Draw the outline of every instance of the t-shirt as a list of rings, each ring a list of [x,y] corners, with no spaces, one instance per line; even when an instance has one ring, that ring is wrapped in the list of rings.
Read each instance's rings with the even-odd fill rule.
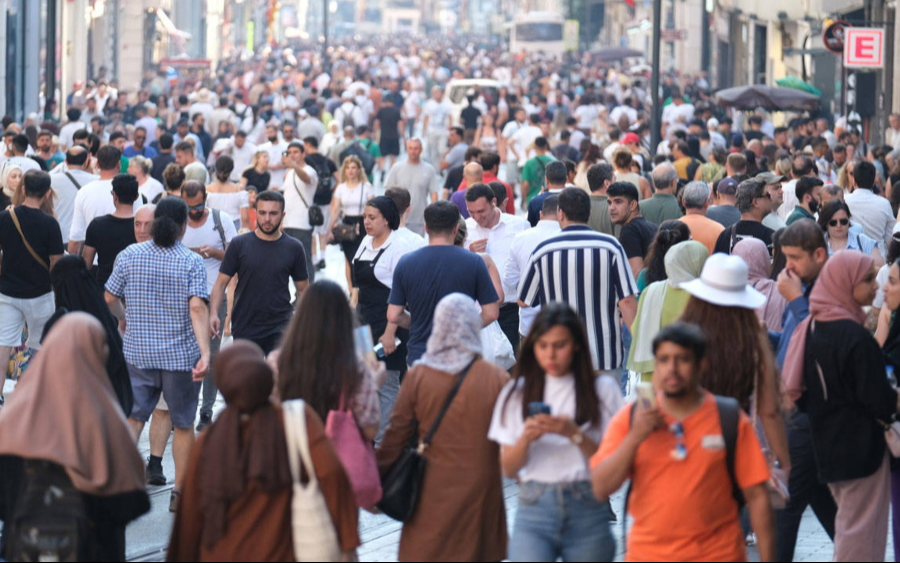
[[[375,118],[380,124],[380,132],[382,140],[399,140],[399,133],[398,124],[401,119],[400,111],[395,107],[383,107],[376,113]]]
[[[153,148],[149,146],[146,146],[140,151],[135,148],[134,145],[129,145],[124,149],[123,154],[125,157],[132,158],[136,156],[142,156],[151,159],[157,156],[157,151]]]
[[[428,246],[406,255],[400,261],[395,269],[393,282],[388,304],[402,306],[409,310],[411,319],[409,350],[407,361],[410,366],[425,353],[428,339],[431,333],[435,308],[442,298],[452,293],[462,293],[484,304],[498,303],[499,299],[483,259],[476,254],[459,247],[451,246]]]
[[[110,214],[115,213],[116,209],[112,194],[112,180],[97,180],[81,187],[75,199],[74,209],[69,236],[69,240],[80,242],[85,240],[87,228],[93,219]],[[133,205],[133,212],[136,213],[143,203],[139,197]]]
[[[642,217],[637,217],[622,227],[619,240],[628,258],[646,258],[651,244],[658,230],[658,226]]]
[[[590,480],[588,460],[576,445],[569,439],[560,435],[546,434],[531,444],[526,465],[519,471],[519,482],[566,483]],[[523,380],[514,380],[507,383],[498,398],[487,438],[503,446],[514,446],[524,433],[525,421],[523,417]],[[587,438],[599,444],[608,425],[624,404],[619,384],[612,376],[600,376],[593,381],[599,399],[600,421],[596,424],[587,422],[580,427]],[[543,402],[550,406],[551,416],[563,416],[574,420],[576,415],[576,389],[574,376],[570,374],[562,377],[544,376]]]
[[[161,183],[150,176],[145,183],[139,186],[139,194],[145,198],[148,203],[152,203],[156,198],[164,193],[165,189]]]
[[[765,243],[771,255],[773,250],[772,238],[774,231],[764,226],[761,222],[741,220],[729,228],[727,228],[720,234],[715,247],[715,252],[730,254],[733,248],[737,243],[746,238],[755,238],[761,240]]]
[[[529,183],[528,202],[543,191],[546,175],[546,168],[547,164],[555,160],[553,156],[543,155],[528,160],[523,168],[521,178],[523,182],[527,181]]]
[[[481,111],[476,108],[471,106],[468,106],[462,110],[460,115],[464,129],[470,130],[477,129],[478,125],[478,121],[481,116]]]
[[[670,456],[678,441],[668,427],[676,420],[664,412],[666,425],[651,434],[637,449],[631,471],[632,491],[629,501],[629,512],[635,521],[628,536],[626,561],[746,561],[746,547],[740,524],[737,504],[732,495],[732,482],[727,470],[726,455],[715,397],[709,393],[699,409],[681,422],[688,457],[679,461]],[[766,482],[769,477],[769,470],[750,420],[741,412],[735,451],[735,477],[739,488],[744,489]],[[613,419],[606,430],[602,444],[589,463],[594,469],[618,449],[630,431],[632,405],[626,405]]]
[[[236,235],[236,231],[233,219],[228,213],[220,212],[220,218],[222,225],[222,234],[216,229],[212,209],[201,227],[193,228],[189,224],[182,241],[185,246],[195,252],[205,245],[217,250],[227,250],[222,243],[222,235],[223,233],[226,245],[230,243]],[[207,290],[211,293],[219,272],[221,261],[213,257],[208,257],[203,259],[206,272]]]
[[[112,273],[116,258],[128,246],[136,243],[134,228],[134,218],[119,218],[112,215],[105,215],[94,219],[88,227],[84,245],[96,249],[98,266],[97,279],[104,286]]]
[[[741,215],[740,211],[734,205],[721,205],[708,208],[706,216],[710,219],[717,222],[726,228],[727,228],[740,221]]]
[[[268,189],[271,179],[270,173],[268,171],[260,173],[255,169],[251,168],[246,170],[242,173],[242,177],[247,179],[247,188],[253,187],[260,193]]]
[[[303,182],[296,174],[293,169],[289,169],[285,176],[284,190],[283,194],[285,199],[285,218],[283,222],[284,228],[307,230],[313,229],[309,222],[309,208],[314,205],[314,197],[319,180],[316,172],[310,165],[304,165],[304,172],[310,176],[310,183]]]
[[[449,165],[450,168],[453,168],[465,164],[465,154],[469,147],[466,143],[460,142],[449,149],[444,159]]]
[[[159,182],[163,182],[163,172],[168,165],[175,162],[174,155],[170,152],[168,153],[162,153],[153,158],[152,161],[151,176]]]
[[[2,265],[0,265],[0,294],[17,299],[31,299],[43,296],[52,291],[49,273],[28,251],[21,238],[8,211],[4,210],[0,214],[0,248],[2,248]],[[15,207],[16,215],[26,239],[33,249],[49,267],[50,256],[62,255],[64,251],[59,223],[55,219],[39,210],[23,206]]]
[[[419,234],[424,234],[424,210],[431,201],[431,194],[439,194],[441,189],[439,178],[430,164],[423,162],[412,164],[407,161],[393,165],[384,184],[388,187],[403,187],[409,191],[411,200],[409,216],[407,222],[408,227]]]
[[[235,338],[260,339],[280,333],[290,321],[293,311],[290,301],[289,278],[296,282],[309,280],[304,249],[301,243],[294,238],[284,235],[275,241],[266,241],[259,238],[254,231],[234,238],[228,248],[219,272],[231,277],[237,274],[239,279],[235,294],[235,301],[232,316],[232,330]]]

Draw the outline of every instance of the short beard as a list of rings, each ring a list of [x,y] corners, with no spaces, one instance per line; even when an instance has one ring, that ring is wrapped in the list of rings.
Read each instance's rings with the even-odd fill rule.
[[[283,221],[279,221],[276,225],[274,225],[273,229],[268,231],[261,225],[263,224],[259,224],[258,227],[263,234],[269,235],[273,234],[279,230],[281,226],[282,222]]]
[[[684,389],[674,392],[663,392],[667,399],[679,399],[685,397],[688,393],[688,389]]]

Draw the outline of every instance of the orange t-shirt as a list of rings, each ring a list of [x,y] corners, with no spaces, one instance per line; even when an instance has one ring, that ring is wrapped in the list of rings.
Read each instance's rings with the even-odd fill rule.
[[[719,223],[706,217],[699,215],[687,215],[677,219],[687,225],[690,230],[692,239],[701,243],[706,246],[711,256],[715,251],[715,247],[719,236],[726,228]]]
[[[629,512],[635,521],[629,534],[626,561],[746,561],[746,549],[726,463],[726,452],[714,396],[707,393],[707,398],[698,410],[682,422],[687,455],[683,461],[674,460],[671,454],[678,441],[667,428],[654,432],[638,447],[631,475],[633,488],[629,503]],[[735,456],[735,472],[739,487],[743,489],[766,482],[770,476],[767,463],[748,417],[741,412]],[[629,403],[614,417],[606,431],[601,447],[591,460],[592,469],[616,451],[630,430],[631,407]],[[667,425],[676,421],[665,413]]]

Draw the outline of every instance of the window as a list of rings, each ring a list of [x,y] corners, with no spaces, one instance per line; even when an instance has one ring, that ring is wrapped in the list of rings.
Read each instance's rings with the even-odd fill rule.
[[[563,41],[563,28],[562,24],[556,23],[522,23],[516,25],[516,40],[522,42],[538,42]]]

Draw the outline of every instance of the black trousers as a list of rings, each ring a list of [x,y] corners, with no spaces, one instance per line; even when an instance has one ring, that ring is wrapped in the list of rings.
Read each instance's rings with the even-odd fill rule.
[[[834,539],[837,506],[827,485],[819,482],[808,415],[798,411],[793,414],[787,424],[787,432],[791,462],[791,471],[788,484],[790,493],[790,498],[785,509],[776,511],[777,561],[793,561],[798,532],[802,516],[807,506],[811,506],[817,518],[830,538]]]
[[[498,322],[502,331],[512,345],[516,357],[518,359],[520,338],[519,329],[519,314],[520,308],[517,303],[508,303],[501,306],[500,309]]]

